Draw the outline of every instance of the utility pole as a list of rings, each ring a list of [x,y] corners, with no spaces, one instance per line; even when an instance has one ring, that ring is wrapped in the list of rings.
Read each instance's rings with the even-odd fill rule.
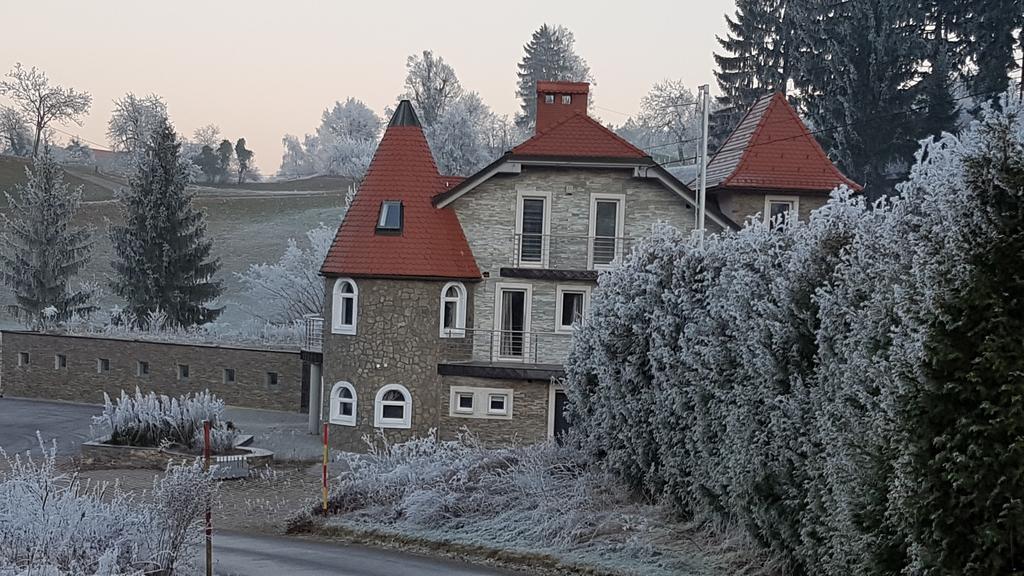
[[[707,155],[709,131],[709,110],[710,106],[709,85],[705,84],[699,87],[699,101],[701,109],[701,132],[698,171],[698,201],[697,220],[698,238],[699,246],[703,248],[705,233]]]

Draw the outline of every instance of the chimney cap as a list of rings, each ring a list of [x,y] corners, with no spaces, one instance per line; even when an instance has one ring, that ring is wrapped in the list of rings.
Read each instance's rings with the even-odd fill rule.
[[[411,103],[408,99],[402,99],[392,117],[388,125],[389,127],[400,126],[409,126],[422,127]]]
[[[553,93],[562,94],[588,94],[589,90],[589,82],[550,81],[537,81],[537,94]]]

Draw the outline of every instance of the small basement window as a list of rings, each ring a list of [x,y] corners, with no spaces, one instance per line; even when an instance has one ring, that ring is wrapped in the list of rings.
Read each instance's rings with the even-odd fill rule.
[[[507,394],[490,394],[488,398],[488,414],[497,415],[503,415],[507,414],[507,401],[508,397]]]
[[[382,201],[380,213],[377,225],[377,231],[384,232],[401,232],[403,221],[403,207],[401,201]]]
[[[18,366],[26,366],[30,364],[30,356],[29,352],[20,352],[18,356]]]
[[[106,358],[97,358],[97,364],[96,362],[97,369],[97,373],[104,373],[109,372],[110,368],[110,360]]]
[[[457,394],[457,404],[454,411],[461,413],[473,413],[474,407],[474,394],[470,392],[462,392]]]
[[[65,369],[67,366],[67,359],[66,355],[62,354],[56,354],[54,358],[54,368],[58,370],[61,369]]]
[[[269,386],[278,386],[278,372],[268,371],[265,378],[266,384]]]
[[[178,380],[188,380],[190,376],[190,369],[189,365],[185,364],[177,364],[177,374]]]
[[[234,384],[236,381],[235,369],[231,368],[224,368],[223,371],[223,384]]]
[[[137,361],[137,376],[141,377],[148,376],[150,371],[149,367],[149,363],[146,361]]]

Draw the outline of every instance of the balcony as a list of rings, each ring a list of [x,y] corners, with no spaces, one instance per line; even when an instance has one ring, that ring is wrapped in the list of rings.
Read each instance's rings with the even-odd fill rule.
[[[522,377],[521,372],[537,372],[541,378],[561,371],[569,350],[571,334],[563,333],[465,329],[464,336],[443,339],[441,354],[442,373],[461,374],[459,367],[489,368],[516,372],[516,377]]]
[[[301,351],[322,354],[323,348],[323,334],[324,318],[316,314],[306,314],[303,318],[303,331],[301,345]]]
[[[635,238],[627,237],[562,235],[558,234],[524,234],[513,234],[509,266],[514,269],[533,269],[587,271],[599,271],[613,266],[620,262],[636,242]]]

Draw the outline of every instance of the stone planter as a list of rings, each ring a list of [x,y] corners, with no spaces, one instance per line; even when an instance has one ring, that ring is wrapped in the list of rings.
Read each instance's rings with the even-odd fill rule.
[[[149,469],[164,470],[169,463],[193,462],[197,455],[164,448],[140,447],[110,444],[107,438],[82,443],[80,465],[82,469]],[[264,449],[251,447],[242,445],[251,442],[251,436],[241,436],[235,448],[240,454],[211,456],[211,465],[216,466],[215,477],[224,479],[246,477],[250,468],[268,465],[272,462],[274,452]]]

